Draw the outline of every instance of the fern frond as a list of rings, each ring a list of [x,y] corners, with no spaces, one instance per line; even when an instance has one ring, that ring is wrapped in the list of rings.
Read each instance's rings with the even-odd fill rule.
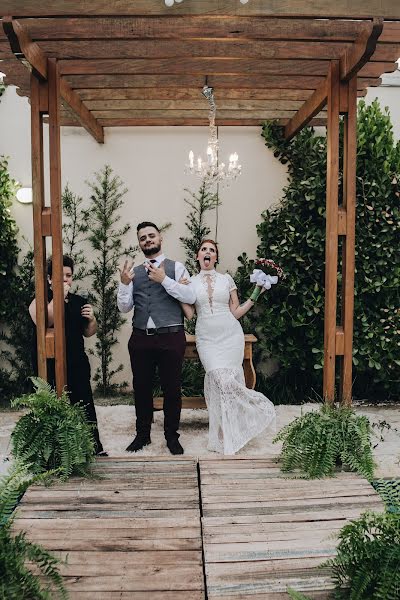
[[[59,398],[54,390],[41,380],[34,380],[36,392],[16,399],[14,404],[27,407],[31,410],[19,420],[16,425],[11,437],[12,451],[15,457],[29,465],[31,473],[41,473],[51,470],[56,470],[59,476],[64,479],[75,473],[83,475],[87,472],[94,455],[94,442],[92,433],[93,427],[86,420],[84,408],[79,405],[71,405],[66,392]]]
[[[367,478],[372,480],[375,464],[373,459],[371,438],[372,432],[371,427],[367,418],[356,414],[353,409],[339,406],[323,405],[319,410],[305,413],[283,428],[275,438],[274,442],[283,441],[281,456],[283,470],[288,471],[299,469],[302,475],[309,478],[319,478],[334,475],[336,469],[343,465]]]

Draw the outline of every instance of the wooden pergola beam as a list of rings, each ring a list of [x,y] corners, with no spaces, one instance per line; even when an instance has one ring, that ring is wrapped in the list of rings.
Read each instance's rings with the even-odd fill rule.
[[[189,2],[175,3],[173,7],[169,9],[161,0],[122,0],[112,3],[108,0],[91,0],[87,3],[80,0],[54,0],[50,3],[43,3],[43,0],[2,0],[4,13],[19,16],[32,17],[78,15],[82,16],[137,15],[161,16],[184,15],[190,16],[205,15],[247,16],[269,17],[271,16],[328,18],[332,17],[356,19],[380,16],[386,19],[400,19],[400,3],[396,0],[341,0],[318,0],[299,0],[295,2],[263,2],[259,0],[255,0],[243,5],[238,2],[233,5],[231,1],[201,0],[201,2]]]
[[[320,85],[318,89],[316,89],[312,96],[308,99],[286,125],[284,134],[286,139],[289,140],[293,138],[304,126],[308,124],[315,115],[326,105],[328,94],[328,81],[326,78]]]
[[[3,29],[9,40],[12,51],[16,58],[20,60],[25,66],[31,70],[36,77],[42,80],[47,80],[48,76],[47,69],[47,58],[36,42],[32,41],[27,31],[17,20],[10,16],[6,16],[2,18],[3,25]],[[69,85],[65,80],[61,79],[60,84],[61,97],[70,107],[83,127],[92,135],[97,142],[104,143],[104,131],[90,112],[83,103],[79,96]]]
[[[340,79],[344,81],[348,81],[357,74],[369,60],[375,50],[378,38],[383,28],[383,19],[379,18],[374,18],[367,30],[362,32],[354,43],[352,49],[345,51],[339,62],[339,67]],[[285,127],[285,138],[290,141],[326,104],[328,96],[328,89],[327,80],[325,80],[308,100],[304,104],[301,108]]]
[[[361,70],[361,69],[369,60],[375,51],[378,39],[382,32],[383,28],[383,18],[374,18],[372,22],[370,31],[365,31],[360,34],[351,48],[345,51],[340,60],[340,79],[343,81],[348,81]]]
[[[111,39],[115,41],[152,40],[169,40],[182,41],[190,39],[205,40],[212,44],[213,38],[246,41],[277,41],[352,42],[368,25],[368,21],[357,20],[286,18],[272,17],[264,18],[227,15],[222,19],[217,19],[213,16],[178,16],[169,14],[162,17],[150,16],[114,16],[109,19],[92,15],[88,18],[67,16],[62,18],[40,17],[20,21],[26,23],[33,40],[50,41],[73,41],[77,39],[90,41]],[[399,22],[385,21],[380,42],[397,42],[400,26]]]

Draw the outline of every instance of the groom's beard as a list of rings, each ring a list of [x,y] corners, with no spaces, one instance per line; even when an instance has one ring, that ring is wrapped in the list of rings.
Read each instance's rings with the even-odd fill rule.
[[[155,254],[158,254],[161,250],[161,245],[157,245],[159,246],[155,246],[143,249],[143,252],[146,257],[151,256]]]

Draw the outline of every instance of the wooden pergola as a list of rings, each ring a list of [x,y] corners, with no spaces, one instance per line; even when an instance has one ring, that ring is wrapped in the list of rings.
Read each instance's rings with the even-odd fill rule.
[[[55,357],[57,390],[60,394],[66,381],[62,263],[62,233],[60,127],[64,125],[81,125],[100,143],[104,143],[104,128],[118,126],[208,125],[208,112],[200,93],[206,79],[213,88],[218,107],[216,125],[259,125],[266,120],[277,119],[285,128],[285,136],[289,140],[307,124],[327,124],[326,260],[324,362],[323,395],[329,403],[335,400],[335,371],[338,358],[341,372],[339,395],[343,402],[351,403],[354,285],[356,157],[356,97],[365,95],[368,87],[380,85],[382,73],[396,71],[400,50],[400,2],[396,0],[326,0],[316,3],[310,0],[279,1],[271,0],[251,0],[243,6],[238,0],[186,0],[167,9],[163,0],[66,0],[54,0],[46,5],[40,0],[4,0],[1,4],[3,32],[0,36],[0,70],[6,74],[6,83],[18,86],[18,94],[30,97],[31,109],[33,213],[39,375],[46,379],[46,358]],[[48,328],[46,282],[46,236],[52,240],[55,321],[53,330]],[[49,122],[50,200],[44,201],[43,124]],[[341,114],[344,118],[343,197],[339,198],[339,123]],[[343,239],[342,284],[339,291],[337,280],[339,236]],[[339,292],[341,296],[341,315],[337,314]]]

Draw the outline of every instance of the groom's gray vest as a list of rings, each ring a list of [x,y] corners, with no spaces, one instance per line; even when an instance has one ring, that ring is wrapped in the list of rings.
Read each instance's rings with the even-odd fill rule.
[[[134,310],[134,314],[132,322],[133,326],[140,329],[146,329],[149,317],[151,316],[155,324],[156,328],[166,327],[179,324],[183,324],[183,313],[179,302],[167,293],[162,285],[149,279],[145,266],[141,265],[134,268],[133,290]],[[165,258],[163,265],[167,276],[175,280],[175,262]]]

